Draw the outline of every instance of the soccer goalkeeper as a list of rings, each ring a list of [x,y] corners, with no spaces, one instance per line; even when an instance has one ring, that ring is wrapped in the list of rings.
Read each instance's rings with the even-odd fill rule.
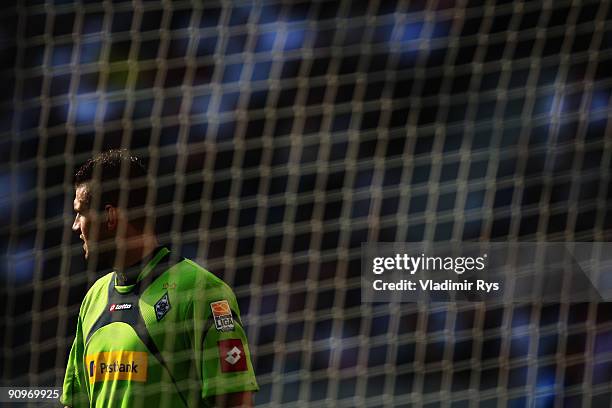
[[[236,299],[231,289],[221,280],[189,259],[176,260],[167,248],[160,246],[145,208],[147,193],[146,170],[139,160],[124,150],[109,150],[87,161],[76,173],[74,208],[76,215],[72,228],[82,238],[85,259],[110,263],[113,271],[98,279],[86,294],[80,309],[75,337],[70,353],[60,402],[69,407],[97,406],[110,407],[148,407],[252,406],[252,392],[258,389]]]

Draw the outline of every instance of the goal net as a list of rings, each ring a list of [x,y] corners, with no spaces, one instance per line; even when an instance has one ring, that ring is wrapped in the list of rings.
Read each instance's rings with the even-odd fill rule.
[[[606,303],[519,304],[505,307],[364,303],[360,299],[360,247],[362,242],[463,241],[612,241],[610,99],[612,92],[612,8],[608,1],[521,1],[431,0],[195,2],[191,1],[19,1],[3,12],[0,34],[3,79],[0,130],[0,259],[2,322],[2,385],[61,385],[81,299],[99,275],[83,261],[80,240],[71,230],[74,170],[93,154],[111,148],[127,148],[147,162],[161,241],[224,279],[236,293],[247,332],[260,389],[254,399],[259,406],[550,407],[610,407],[612,396],[612,307]]]

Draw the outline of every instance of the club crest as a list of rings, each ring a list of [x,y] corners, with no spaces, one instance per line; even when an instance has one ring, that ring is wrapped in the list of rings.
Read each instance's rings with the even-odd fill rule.
[[[171,306],[169,300],[168,293],[166,292],[155,304],[154,306],[157,320],[160,321],[167,313],[170,310]]]

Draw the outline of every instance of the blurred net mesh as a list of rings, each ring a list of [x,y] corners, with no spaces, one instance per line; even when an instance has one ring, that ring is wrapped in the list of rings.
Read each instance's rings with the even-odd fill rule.
[[[610,109],[612,58],[612,12],[608,1],[401,1],[364,2],[162,2],[21,2],[3,13],[3,100],[0,124],[0,191],[2,262],[2,385],[60,385],[82,295],[99,275],[84,264],[78,238],[71,230],[74,170],[94,153],[124,146],[148,162],[161,240],[183,255],[197,260],[235,289],[247,329],[260,389],[254,400],[263,406],[285,404],[359,406],[487,407],[610,407],[612,386],[612,308],[607,304],[529,304],[506,308],[360,304],[360,243],[368,241],[523,240],[607,241],[612,238]]]

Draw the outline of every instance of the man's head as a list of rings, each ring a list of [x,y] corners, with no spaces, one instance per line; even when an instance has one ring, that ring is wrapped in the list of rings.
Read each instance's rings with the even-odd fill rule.
[[[143,234],[147,225],[147,217],[144,209],[148,192],[146,178],[147,172],[138,158],[129,154],[126,150],[110,150],[101,153],[90,159],[76,171],[74,182],[75,190],[74,209],[76,213],[72,228],[84,242],[83,246],[85,254],[85,258],[89,258],[93,251],[97,251],[109,258],[113,258],[116,252],[117,246],[122,244],[126,239]]]

